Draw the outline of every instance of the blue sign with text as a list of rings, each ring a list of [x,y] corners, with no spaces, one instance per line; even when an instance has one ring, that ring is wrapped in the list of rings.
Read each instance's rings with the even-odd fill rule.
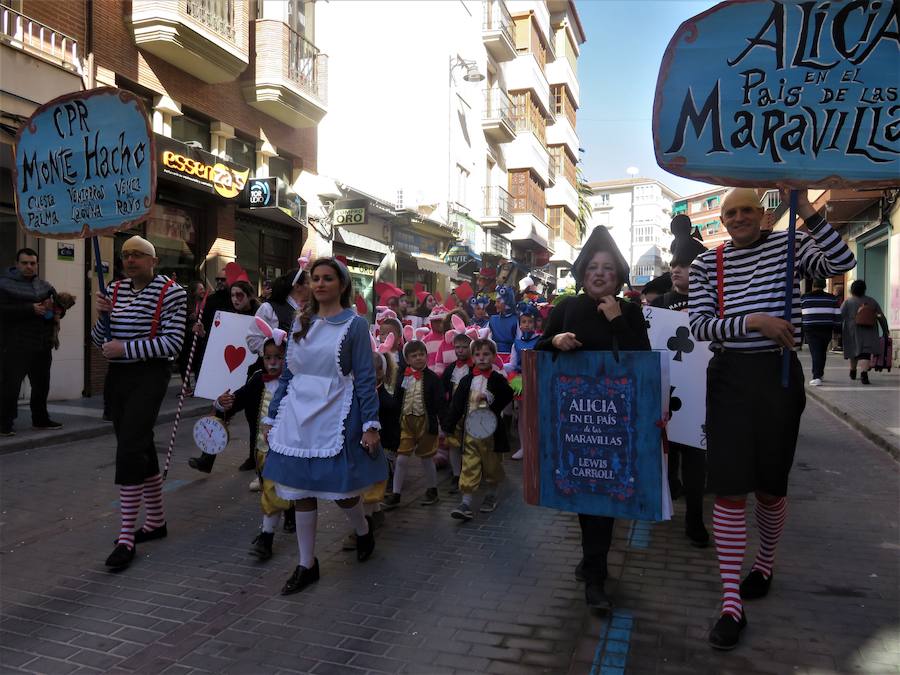
[[[524,410],[527,415],[525,439],[525,496],[529,503],[574,512],[654,521],[663,519],[661,434],[659,424],[663,414],[660,354],[653,352],[620,352],[617,359],[612,352],[576,352],[556,354],[530,351],[525,354]]]
[[[66,95],[39,107],[19,131],[16,141],[14,171],[17,216],[22,227],[35,236],[63,238],[87,237],[129,228],[147,218],[154,198],[156,174],[153,141],[147,113],[141,100],[132,93],[114,88],[100,88]]]
[[[705,182],[752,187],[769,187],[779,182],[792,187],[839,187],[872,188],[897,186],[900,179],[900,2],[867,0],[829,1],[733,0],[719,5],[682,23],[670,42],[662,59],[653,111],[653,135],[657,161],[663,169],[677,175]]]

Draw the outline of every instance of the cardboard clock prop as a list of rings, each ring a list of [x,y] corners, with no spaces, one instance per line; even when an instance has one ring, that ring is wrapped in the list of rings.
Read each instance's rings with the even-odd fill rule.
[[[201,451],[207,454],[216,455],[221,453],[225,448],[229,441],[229,434],[227,426],[223,421],[214,416],[206,416],[200,418],[195,424],[193,428],[193,438],[196,445]]]
[[[671,516],[671,503],[666,489],[660,425],[664,415],[664,393],[668,388],[668,360],[658,352],[600,352],[584,351],[565,353],[526,351],[523,355],[523,412],[525,416],[524,463],[525,498],[528,503],[572,512],[653,521],[663,520]]]
[[[474,410],[467,414],[465,422],[465,429],[467,434],[472,437],[481,440],[491,437],[495,432],[497,428],[498,422],[496,415],[487,407],[482,407]]]

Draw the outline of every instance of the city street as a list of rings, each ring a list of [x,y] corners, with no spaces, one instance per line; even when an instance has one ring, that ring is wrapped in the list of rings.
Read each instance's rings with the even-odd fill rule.
[[[443,485],[440,505],[419,507],[416,483],[406,491],[403,508],[388,514],[373,560],[361,565],[339,545],[349,529],[333,505],[323,505],[318,529],[322,581],[303,593],[282,599],[279,589],[297,562],[295,537],[278,531],[273,560],[260,564],[246,552],[258,528],[258,497],[246,489],[251,476],[235,469],[245,454],[246,430],[234,423],[234,441],[209,477],[189,470],[191,420],[182,426],[166,493],[170,537],[138,546],[138,559],[124,573],[109,573],[103,565],[118,528],[110,436],[2,455],[2,555],[0,663],[3,672],[328,673],[398,672],[415,673],[900,673],[898,566],[898,470],[893,458],[811,400],[806,411],[794,472],[788,524],[776,564],[776,578],[769,598],[747,606],[749,626],[737,651],[719,654],[708,647],[705,636],[716,614],[719,588],[714,551],[692,549],[681,533],[681,521],[652,525],[619,521],[612,558],[616,607],[611,615],[589,615],[572,571],[580,556],[575,518],[569,514],[526,506],[522,501],[518,465],[507,463],[513,484],[499,509],[462,526],[447,515],[455,503]],[[157,438],[168,438],[170,424],[157,427]]]

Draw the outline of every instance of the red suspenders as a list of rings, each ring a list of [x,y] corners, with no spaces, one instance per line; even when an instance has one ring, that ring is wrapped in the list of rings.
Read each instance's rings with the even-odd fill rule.
[[[176,282],[172,279],[168,279],[162,288],[156,304],[153,318],[151,321],[151,326],[149,338],[154,339],[157,333],[165,298],[166,292]],[[112,300],[113,309],[115,306],[118,292],[121,281],[117,281],[113,287]]]

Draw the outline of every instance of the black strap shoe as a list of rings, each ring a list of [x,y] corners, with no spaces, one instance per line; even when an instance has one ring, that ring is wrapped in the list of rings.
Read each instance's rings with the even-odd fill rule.
[[[760,570],[752,570],[740,584],[740,595],[742,599],[747,600],[759,599],[765,597],[768,593],[772,582],[773,574],[766,578]]]
[[[134,537],[135,543],[141,543],[161,539],[167,537],[167,523],[162,523],[164,524],[152,530],[146,531],[140,528],[134,532]]]
[[[708,640],[710,645],[715,649],[722,650],[731,650],[738,646],[741,632],[747,625],[746,615],[742,612],[740,620],[736,620],[731,614],[722,614],[710,632]]]
[[[256,470],[256,460],[252,457],[248,457],[239,467],[239,471],[247,471]]]
[[[257,537],[253,540],[249,553],[261,560],[267,560],[271,558],[273,554],[273,547],[274,533],[270,533],[260,532]]]
[[[136,547],[128,547],[126,544],[117,544],[113,551],[108,557],[105,562],[106,566],[112,569],[123,569],[128,567],[134,558],[136,553]]]
[[[300,592],[306,587],[319,580],[319,565],[316,558],[312,567],[308,569],[298,565],[290,578],[286,582],[281,591],[281,595],[288,595]]]
[[[592,609],[604,611],[609,611],[612,607],[612,601],[606,593],[604,589],[604,583],[595,581],[587,580],[585,588],[585,598],[587,606]]]
[[[210,473],[215,462],[215,455],[206,453],[202,453],[201,456],[189,458],[188,463],[191,468],[206,473]]]
[[[369,526],[369,530],[367,534],[363,535],[357,535],[356,540],[357,559],[360,563],[366,561],[372,554],[375,548],[375,543],[372,519],[368,516],[365,517]]]

